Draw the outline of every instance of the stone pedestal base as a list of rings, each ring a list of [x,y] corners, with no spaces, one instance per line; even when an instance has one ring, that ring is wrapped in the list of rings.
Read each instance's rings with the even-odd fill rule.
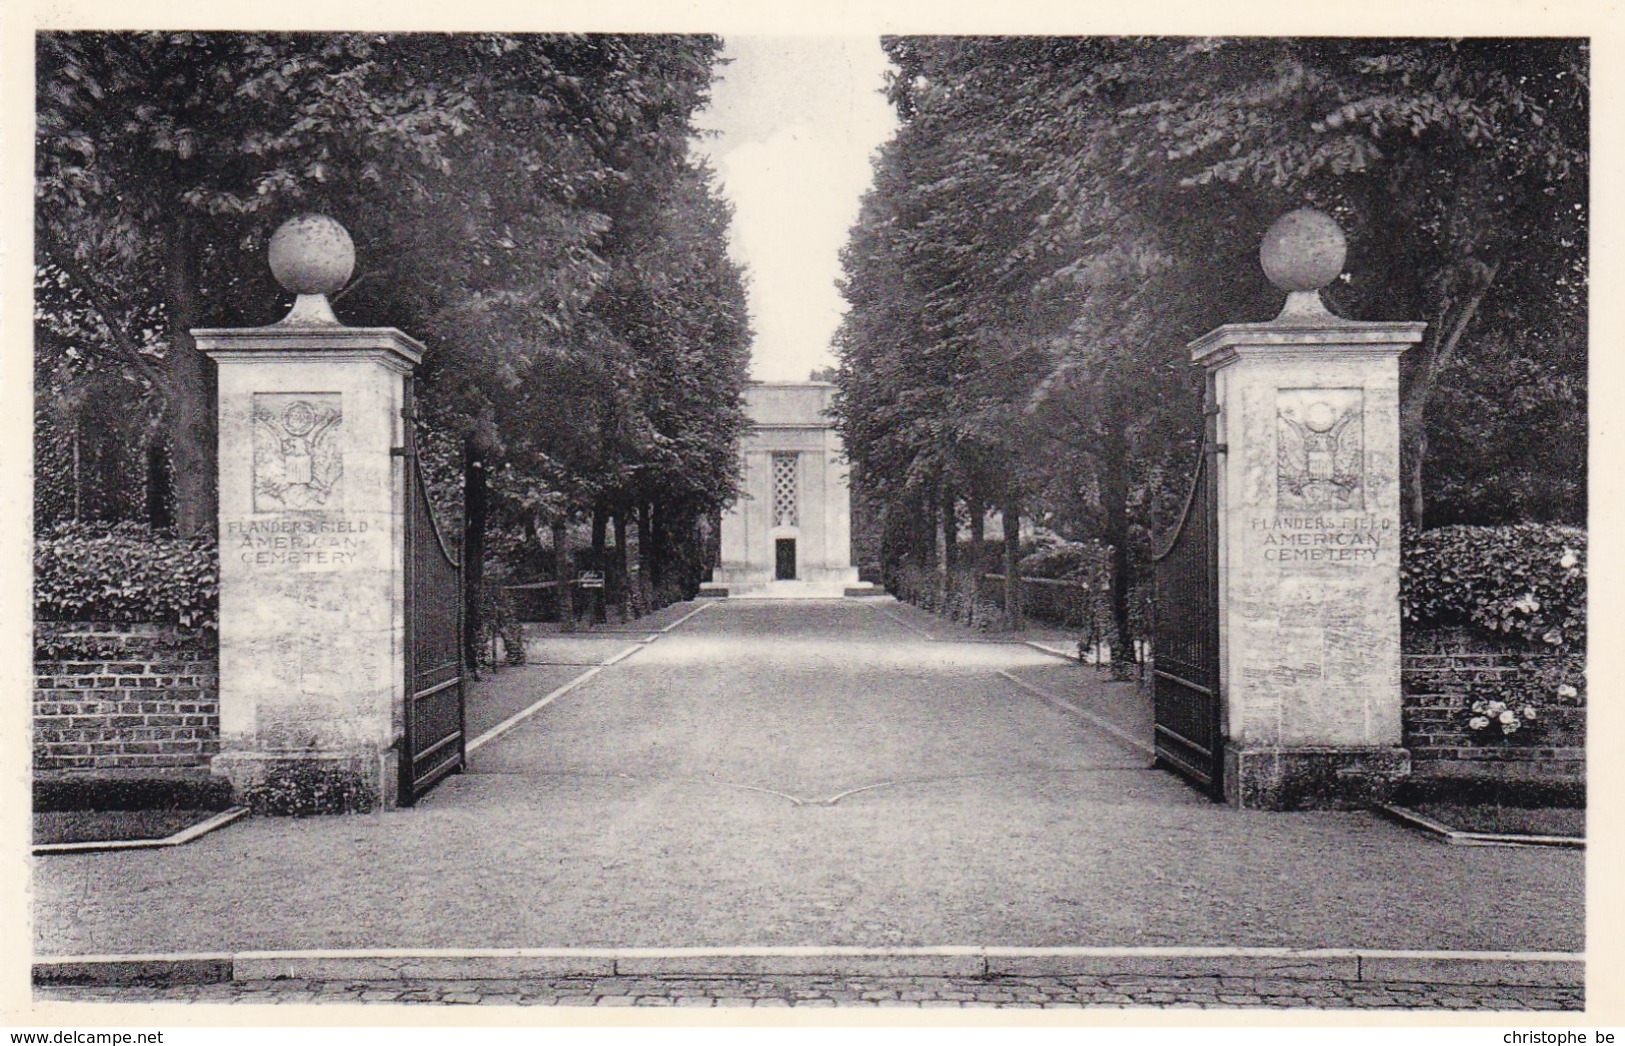
[[[302,815],[369,812],[382,806],[393,807],[397,802],[398,765],[396,752],[322,752],[272,753],[245,751],[224,751],[211,760],[210,772],[230,782],[235,801],[261,814]]]
[[[712,569],[712,580],[708,584],[739,589],[768,584],[774,579],[772,568],[754,568],[742,566],[719,566]]]
[[[1239,808],[1276,810],[1361,808],[1387,801],[1395,787],[1410,774],[1410,753],[1400,747],[1265,747],[1243,748],[1227,744],[1224,755],[1224,801]]]

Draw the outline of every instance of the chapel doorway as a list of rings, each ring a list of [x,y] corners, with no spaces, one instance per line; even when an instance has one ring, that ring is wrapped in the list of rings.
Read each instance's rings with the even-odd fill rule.
[[[776,561],[775,580],[794,580],[796,576],[797,555],[795,538],[780,538],[775,541],[776,553]]]

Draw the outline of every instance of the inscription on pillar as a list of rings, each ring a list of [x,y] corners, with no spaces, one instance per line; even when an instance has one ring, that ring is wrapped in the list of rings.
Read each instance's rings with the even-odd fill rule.
[[[342,506],[343,459],[339,441],[342,427],[342,406],[340,393],[256,393],[253,397],[253,496],[255,512],[267,512],[334,509]]]
[[[1253,517],[1248,520],[1249,529],[1259,532],[1265,560],[1284,566],[1291,564],[1367,564],[1376,562],[1379,549],[1391,546],[1397,536],[1396,521],[1391,517],[1364,514],[1340,516],[1298,516],[1284,515],[1272,518]]]
[[[289,519],[242,519],[225,521],[222,528],[223,548],[245,565],[269,570],[292,569],[303,572],[336,570],[352,565],[367,547],[369,528],[367,520],[304,517]]]
[[[1332,389],[1279,389],[1277,393],[1277,509],[1282,513],[1361,511],[1365,508],[1363,450],[1363,390],[1358,388]]]

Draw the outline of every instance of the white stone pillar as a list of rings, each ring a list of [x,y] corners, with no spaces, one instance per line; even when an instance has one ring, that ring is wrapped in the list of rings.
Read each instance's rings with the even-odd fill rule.
[[[422,346],[395,329],[346,328],[333,319],[323,296],[349,276],[298,281],[299,272],[322,265],[321,245],[285,242],[281,259],[273,238],[273,269],[301,299],[287,319],[266,328],[194,330],[198,347],[217,362],[219,409],[220,683],[221,750],[211,766],[244,798],[269,789],[299,796],[322,810],[321,792],[346,795],[349,810],[395,804],[405,688],[403,460],[391,451],[401,445],[405,384],[421,358]]]
[[[1324,310],[1318,291],[1341,271],[1342,233],[1322,214],[1300,211],[1287,216],[1265,238],[1264,261],[1272,280],[1291,293],[1286,310],[1272,322],[1226,325],[1191,343],[1192,359],[1211,373],[1217,406],[1220,648],[1226,742],[1223,775],[1226,801],[1248,808],[1284,809],[1358,804],[1382,797],[1409,772],[1409,754],[1402,746],[1400,673],[1398,356],[1422,337],[1425,323],[1347,321]]]
[[[740,497],[722,516],[720,541],[721,549],[721,560],[714,574],[714,583],[724,586],[730,578],[741,576],[748,564],[749,530],[753,504],[746,491],[742,489]]]
[[[826,463],[821,448],[815,449],[800,449],[795,455],[797,478],[797,578],[804,581],[823,581],[827,560],[825,543],[824,490]],[[802,445],[807,437],[797,432],[797,443]]]

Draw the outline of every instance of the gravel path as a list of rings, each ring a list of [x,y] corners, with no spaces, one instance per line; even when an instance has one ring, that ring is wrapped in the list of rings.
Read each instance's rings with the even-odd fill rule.
[[[816,603],[720,602],[596,676],[474,755],[470,772],[449,780],[415,810],[303,821],[255,819],[176,850],[58,856],[36,861],[36,951],[41,955],[299,948],[830,945],[1227,945],[1568,951],[1583,949],[1583,853],[1443,846],[1364,813],[1271,814],[1218,808],[1084,720],[1053,707],[996,674],[1002,670],[1060,687],[1059,670],[1093,676],[1022,645],[925,640],[889,600]],[[1469,901],[1487,883],[1513,883],[1492,920]]]

